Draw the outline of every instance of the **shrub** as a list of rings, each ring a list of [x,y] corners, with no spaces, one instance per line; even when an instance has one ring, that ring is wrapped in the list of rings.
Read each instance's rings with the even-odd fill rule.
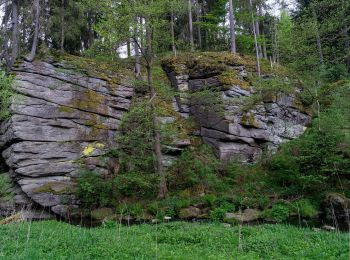
[[[172,166],[169,170],[169,186],[174,189],[182,190],[196,186],[202,186],[208,189],[212,189],[216,186],[219,181],[216,171],[219,165],[219,160],[215,156],[212,150],[207,145],[202,145],[194,150],[188,149],[184,151],[176,162]]]
[[[292,203],[290,208],[291,210],[292,211],[297,214],[301,217],[306,218],[312,218],[317,216],[318,212],[314,205],[307,199],[301,199]]]
[[[140,172],[128,172],[119,175],[114,179],[114,183],[116,191],[121,195],[128,197],[132,197],[132,196],[145,198],[146,197],[153,197],[156,193],[157,185],[156,187],[158,177],[154,174],[144,174]]]
[[[9,107],[11,103],[11,99],[15,96],[15,92],[12,88],[12,82],[13,78],[10,76],[8,76],[5,72],[0,70],[0,120],[4,120],[8,118],[10,116],[10,112]]]
[[[275,204],[270,211],[270,217],[278,223],[283,222],[288,219],[290,212],[288,206],[284,204],[278,203],[279,204]]]
[[[12,198],[13,194],[11,193],[10,189],[12,185],[11,186],[11,181],[9,177],[8,176],[4,174],[0,174],[0,199],[4,200],[8,200]]]
[[[113,199],[113,186],[111,181],[102,179],[100,175],[92,171],[84,171],[78,179],[77,183],[77,187],[75,193],[81,203],[82,207],[90,209],[94,208],[107,206],[111,204],[111,200]]]

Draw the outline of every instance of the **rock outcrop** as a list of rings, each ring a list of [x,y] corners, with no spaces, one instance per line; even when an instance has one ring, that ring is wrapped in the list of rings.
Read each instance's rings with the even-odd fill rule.
[[[104,156],[114,142],[120,120],[124,112],[128,110],[134,90],[127,84],[128,80],[124,77],[111,72],[107,73],[109,67],[102,67],[101,74],[97,74],[97,68],[87,60],[80,60],[81,66],[76,65],[79,58],[70,57],[70,61],[62,60],[56,61],[52,58],[47,61],[24,62],[15,68],[14,88],[20,94],[15,98],[11,107],[12,116],[1,125],[1,137],[0,142],[3,158],[9,169],[9,173],[14,183],[13,192],[15,196],[11,202],[0,203],[1,215],[9,214],[13,209],[26,208],[30,205],[41,210],[47,209],[56,214],[64,216],[76,208],[78,203],[72,192],[75,185],[75,179],[83,169],[93,170],[103,175],[109,173],[110,158]],[[92,71],[84,68],[89,65]]]
[[[235,160],[241,162],[253,162],[257,160],[264,150],[271,151],[276,150],[279,145],[284,142],[300,136],[305,130],[311,119],[298,99],[300,89],[296,88],[291,93],[277,92],[257,93],[250,81],[250,77],[254,74],[255,61],[235,55],[206,53],[198,56],[191,56],[163,59],[163,67],[167,73],[173,87],[178,92],[178,96],[174,98],[174,108],[184,117],[193,116],[200,125],[200,134],[204,141],[214,148],[219,158],[223,160]],[[193,94],[205,89],[212,90],[218,94],[222,107],[221,111],[216,103],[208,97]],[[259,94],[262,99],[248,106]],[[266,74],[263,78],[268,79],[270,75]]]

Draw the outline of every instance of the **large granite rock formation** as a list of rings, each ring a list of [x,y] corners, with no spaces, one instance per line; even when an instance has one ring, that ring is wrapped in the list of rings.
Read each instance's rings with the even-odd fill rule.
[[[2,123],[0,143],[3,159],[9,169],[9,173],[14,183],[13,192],[15,196],[11,202],[0,202],[0,215],[10,214],[13,209],[33,207],[39,209],[33,216],[47,217],[41,209],[47,209],[56,214],[65,216],[77,206],[77,201],[72,193],[75,183],[75,179],[84,168],[108,175],[110,162],[108,157],[103,156],[113,143],[122,114],[130,107],[133,90],[127,83],[127,79],[113,73],[105,73],[109,69],[103,66],[103,73],[98,74],[94,64],[89,64],[93,73],[83,67],[90,61],[81,60],[82,66],[73,65],[78,58],[70,58],[70,62],[62,60],[36,61],[32,63],[24,62],[14,69],[16,75],[14,81],[14,87],[19,93],[11,107],[12,115],[8,120]]]
[[[178,92],[178,96],[174,98],[174,108],[185,117],[193,116],[200,125],[200,134],[205,142],[214,147],[219,158],[225,160],[234,160],[242,162],[252,162],[257,160],[264,150],[268,151],[275,150],[282,143],[297,137],[303,134],[311,118],[306,112],[298,98],[301,89],[296,88],[291,92],[274,92],[258,93],[252,85],[250,78],[255,72],[255,60],[225,53],[205,53],[207,54],[182,56],[175,58],[168,58],[163,61],[163,67],[167,73],[172,85]],[[211,97],[192,94],[204,89],[214,90],[221,98],[222,110],[213,102],[206,100]],[[272,77],[272,71],[268,71],[262,76],[267,80]],[[262,99],[252,103],[258,96]]]

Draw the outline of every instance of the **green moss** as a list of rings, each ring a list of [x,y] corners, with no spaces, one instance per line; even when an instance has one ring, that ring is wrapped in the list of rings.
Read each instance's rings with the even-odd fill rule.
[[[70,193],[73,191],[74,187],[72,183],[62,182],[49,182],[39,187],[34,190],[35,193],[51,193],[55,195],[60,195]]]
[[[231,86],[236,85],[243,89],[248,90],[250,90],[250,84],[246,81],[239,79],[239,78],[236,71],[232,70],[228,71],[223,72],[219,77],[220,83],[225,86]]]
[[[67,113],[73,113],[75,110],[73,108],[66,106],[60,105],[58,108],[60,112]]]
[[[256,119],[254,114],[250,112],[245,114],[244,114],[241,119],[241,124],[247,126],[253,127],[255,128],[259,128],[259,124]]]

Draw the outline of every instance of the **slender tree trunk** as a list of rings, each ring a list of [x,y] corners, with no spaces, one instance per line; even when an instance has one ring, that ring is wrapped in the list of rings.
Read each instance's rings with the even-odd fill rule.
[[[61,34],[60,45],[60,49],[61,53],[64,53],[64,49],[65,33],[65,23],[64,19],[65,13],[65,0],[61,0],[61,10],[60,14],[61,24]]]
[[[176,48],[175,37],[175,32],[174,25],[175,27],[174,23],[175,25],[174,18],[174,14],[172,10],[171,13],[171,28],[172,44],[172,51],[176,57],[177,53]]]
[[[35,26],[33,40],[31,51],[29,55],[26,58],[27,61],[31,62],[33,61],[35,57],[38,44],[39,36],[40,22],[39,24],[40,12],[40,0],[33,0],[33,8],[34,14]]]
[[[258,20],[255,20],[255,32],[257,39],[258,48],[259,52],[259,57],[260,59],[263,58],[262,51],[262,47],[260,41],[260,24]]]
[[[236,41],[235,24],[234,10],[233,5],[233,0],[229,0],[229,12],[230,30],[230,47],[231,53],[236,53]]]
[[[188,0],[188,7],[189,11],[188,9],[189,23],[189,35],[191,51],[194,51],[194,43],[193,28],[193,24],[192,7],[192,0]]]
[[[317,48],[319,53],[319,57],[321,65],[325,64],[324,63],[324,57],[323,53],[322,44],[319,31],[319,27],[318,23],[317,16],[314,5],[312,4],[311,4],[313,19],[314,17],[315,27],[315,32]]]
[[[18,24],[19,26],[18,19],[18,8],[19,10],[18,0],[13,0],[12,3],[12,40],[11,38],[12,46],[11,57],[8,66],[10,69],[13,65],[16,59],[17,59],[19,47],[19,39]]]
[[[134,28],[134,41],[135,59],[135,70],[136,78],[138,78],[138,80],[141,76],[141,70],[140,53],[140,47],[138,43],[139,37],[140,31],[139,33],[138,26],[138,17],[136,17],[136,25]],[[142,35],[142,32],[141,33]]]
[[[262,55],[264,59],[268,60],[267,48],[266,43],[266,37],[265,33],[266,23],[263,21],[261,24],[262,34],[261,32],[262,38]],[[259,6],[259,13],[260,17],[263,17],[263,14],[261,6]]]
[[[258,44],[256,30],[254,16],[253,9],[252,0],[249,0],[252,22],[252,26],[254,37],[255,46],[256,54],[257,72],[259,77],[261,77],[260,59]]]
[[[126,43],[127,47],[127,56],[128,58],[131,57],[131,43],[129,38],[127,41],[127,45]]]
[[[146,52],[147,66],[147,79],[149,88],[151,95],[150,104],[151,102],[152,117],[154,132],[154,151],[156,159],[156,171],[158,174],[160,179],[158,195],[159,198],[165,198],[168,192],[166,178],[162,160],[161,141],[161,136],[159,126],[156,115],[156,109],[155,105],[154,100],[156,93],[153,83],[153,55],[154,57],[153,50],[153,30],[150,25],[148,25],[146,31],[147,48]]]
[[[350,45],[349,32],[349,28],[346,26],[345,25],[344,32],[344,39],[345,37],[344,41],[346,53],[346,63],[349,75],[350,73]]]
[[[8,23],[10,19],[11,9],[11,5],[9,4],[7,4],[4,9],[4,14],[1,25],[2,25],[1,29],[0,34],[3,35],[3,40],[1,48],[0,57],[0,63],[4,58],[6,62],[8,65],[9,63],[8,44],[9,40],[9,36],[7,30]]]
[[[201,7],[199,1],[197,1],[197,5],[198,5],[196,9],[197,13],[197,19],[196,17],[197,25],[198,42],[198,46],[200,50],[201,50],[203,46],[202,44],[202,40],[201,25],[200,26],[201,18]]]

